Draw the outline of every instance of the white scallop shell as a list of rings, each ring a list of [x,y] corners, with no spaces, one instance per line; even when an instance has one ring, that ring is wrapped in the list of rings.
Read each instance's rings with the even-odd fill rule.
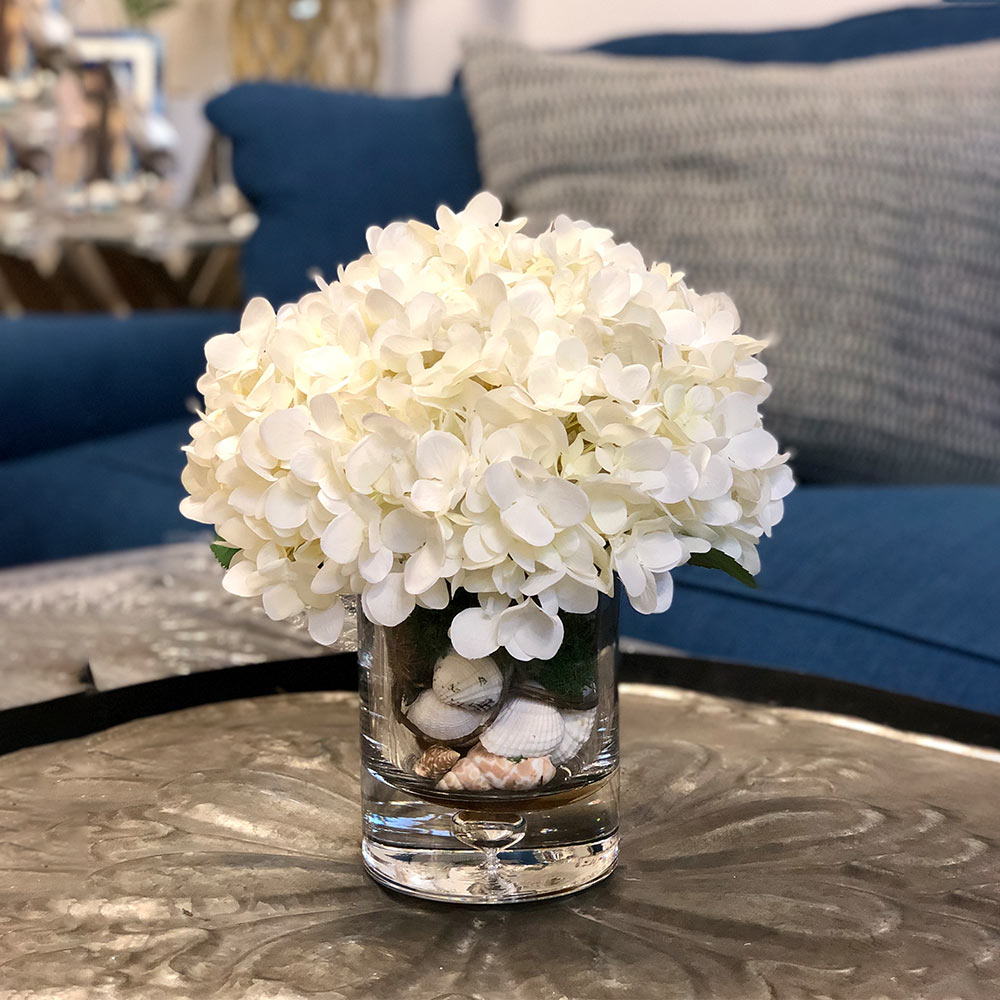
[[[481,743],[488,752],[506,757],[542,757],[550,754],[561,744],[564,726],[559,710],[552,705],[520,696],[514,696],[505,703],[495,719],[480,736]]]
[[[563,736],[560,745],[550,756],[553,763],[558,766],[570,760],[576,756],[587,742],[593,730],[597,708],[586,710],[564,710],[560,713],[564,724]]]
[[[482,724],[488,713],[445,703],[432,690],[428,689],[421,692],[406,712],[408,719],[422,733],[433,740],[450,741],[460,739],[470,734]]]
[[[433,690],[441,700],[451,705],[483,710],[493,707],[499,699],[503,689],[503,675],[491,658],[468,659],[453,651],[440,659],[435,665],[433,677]]]

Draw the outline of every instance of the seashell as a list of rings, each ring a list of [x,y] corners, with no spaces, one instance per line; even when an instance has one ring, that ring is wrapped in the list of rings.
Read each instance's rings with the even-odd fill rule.
[[[433,690],[441,700],[451,705],[484,710],[495,706],[503,692],[504,680],[503,675],[491,657],[470,660],[453,651],[440,658],[434,667]]]
[[[458,761],[454,766],[437,784],[437,788],[449,790],[528,790],[548,783],[556,775],[556,768],[547,756],[525,758],[514,760],[490,753],[483,748],[481,744],[477,744],[466,757]]]
[[[436,788],[455,791],[464,790],[489,791],[492,787],[484,773],[480,770],[475,761],[466,757],[461,759],[437,782]]]
[[[434,779],[439,779],[451,769],[461,756],[456,750],[440,745],[436,745],[427,748],[413,767],[414,773],[422,777]]]
[[[471,734],[483,723],[487,716],[486,712],[446,704],[432,690],[428,689],[420,693],[406,711],[407,720],[421,733],[433,740],[444,741],[454,741]]]
[[[559,746],[550,756],[554,765],[561,765],[575,757],[587,742],[593,730],[597,712],[595,708],[588,710],[565,710],[561,712],[564,728],[562,740]]]
[[[505,703],[493,721],[481,734],[480,741],[487,751],[503,757],[542,757],[550,754],[557,749],[562,741],[564,726],[559,710],[549,704],[516,695]]]

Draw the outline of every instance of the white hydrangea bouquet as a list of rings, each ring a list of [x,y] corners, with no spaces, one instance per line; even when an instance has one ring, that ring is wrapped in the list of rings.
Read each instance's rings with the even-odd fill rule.
[[[228,592],[261,600],[275,621],[306,614],[310,635],[322,645],[337,641],[345,618],[341,596],[358,595],[368,620],[391,628],[407,619],[415,607],[446,609],[460,588],[479,601],[454,615],[449,632],[455,650],[469,659],[487,656],[503,646],[516,660],[551,659],[564,639],[559,612],[588,613],[620,583],[637,612],[660,613],[672,602],[672,570],[686,563],[718,568],[750,583],[760,564],[755,546],[779,519],[793,476],[757,409],[770,392],[758,354],[766,343],[738,333],[738,312],[725,294],[697,295],[667,263],[648,266],[634,246],[613,242],[612,232],[561,216],[537,239],[522,233],[525,220],[501,221],[500,201],[484,192],[457,214],[442,206],[435,227],[413,221],[367,231],[370,253],[340,269],[337,280],[276,311],[262,298],[249,302],[238,332],[214,337],[206,344],[207,370],[197,384],[206,402],[186,451],[184,515],[215,527]]]

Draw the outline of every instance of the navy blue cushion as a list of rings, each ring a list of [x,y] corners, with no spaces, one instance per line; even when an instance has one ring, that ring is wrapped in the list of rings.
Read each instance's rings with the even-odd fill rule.
[[[366,228],[409,217],[431,222],[440,203],[462,208],[480,187],[474,138],[464,101],[458,92],[423,98],[384,98],[366,94],[327,92],[300,86],[248,82],[209,102],[205,112],[212,123],[233,140],[235,177],[259,215],[261,223],[243,251],[245,293],[265,296],[275,304],[291,301],[316,287],[306,273],[314,267],[331,280],[338,265],[347,263],[366,251]]]
[[[737,62],[786,62],[827,63],[845,59],[969,43],[1000,36],[1000,5],[992,4],[906,8],[867,14],[823,26],[751,33],[710,33],[658,34],[614,40],[597,46],[598,50],[618,55],[651,57],[678,56],[714,58]]]
[[[0,441],[0,459],[18,457],[183,416],[186,400],[196,396],[195,381],[205,366],[203,343],[213,335],[238,329],[239,315],[231,312],[185,310],[173,312],[139,312],[124,320],[101,314],[29,314],[18,320],[0,320],[0,344],[3,350],[3,363],[0,367],[0,426],[6,429]]]
[[[244,249],[243,268],[247,295],[263,295],[276,304],[293,300],[314,287],[306,273],[314,267],[329,278],[337,267],[364,252],[367,226],[413,217],[430,222],[439,203],[461,208],[480,187],[474,136],[460,90],[425,98],[387,98],[364,94],[324,92],[305,87],[272,83],[242,84],[210,102],[205,112],[214,125],[233,140],[236,180],[260,216],[260,225]],[[610,41],[595,48],[624,56],[698,56],[740,61],[826,62],[881,53],[963,43],[1000,36],[1000,7],[991,5],[904,9],[863,16],[820,27],[752,33],[658,34]]]
[[[749,590],[720,573],[688,567],[677,573],[674,606],[663,615],[645,617],[623,606],[622,634],[675,646],[692,653],[818,674],[1000,715],[1000,593],[996,571],[1000,561],[1000,487],[811,487],[800,487],[787,499],[785,519],[761,545],[762,568],[758,590]]]
[[[0,551],[0,565],[5,566],[182,540],[211,530],[184,519],[177,508],[185,493],[179,479],[185,462],[181,447],[190,441],[189,427],[195,418],[190,417],[10,461],[0,465],[4,496],[12,501],[0,504],[0,532],[5,541]]]

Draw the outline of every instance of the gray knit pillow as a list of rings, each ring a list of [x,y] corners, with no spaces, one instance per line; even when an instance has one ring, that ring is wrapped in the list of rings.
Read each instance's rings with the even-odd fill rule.
[[[726,290],[741,311],[744,332],[781,338],[765,355],[775,384],[766,419],[783,444],[796,450],[795,468],[802,477],[819,481],[1000,481],[1000,43],[994,42],[821,65],[738,65],[703,59],[641,59],[592,54],[544,54],[492,38],[468,43],[462,80],[477,134],[483,183],[538,227],[561,212],[608,227],[652,259],[670,261],[698,291]]]

